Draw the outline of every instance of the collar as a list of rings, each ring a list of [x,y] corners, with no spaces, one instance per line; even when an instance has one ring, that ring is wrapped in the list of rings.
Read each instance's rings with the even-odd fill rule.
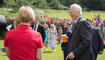
[[[79,16],[75,21],[76,24],[79,19],[80,18],[83,16]]]
[[[34,24],[34,30],[36,30],[37,31],[39,23],[38,24]],[[35,27],[36,25],[36,29]]]
[[[37,27],[39,24],[39,23],[34,25]]]
[[[22,29],[33,29],[29,26],[31,25],[22,24],[17,27],[17,28]]]

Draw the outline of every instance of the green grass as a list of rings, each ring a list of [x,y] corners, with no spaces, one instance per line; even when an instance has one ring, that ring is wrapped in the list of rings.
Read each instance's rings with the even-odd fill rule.
[[[44,9],[45,13],[46,14],[51,17],[55,17],[63,19],[61,18],[65,19],[63,18],[69,19],[70,18],[69,14],[69,10],[60,10],[48,9]],[[83,17],[86,18],[90,18],[91,16],[95,17],[93,16],[98,15],[98,11],[83,11]],[[7,16],[12,16],[16,17],[17,15],[17,13],[13,13],[7,12],[2,11],[3,8],[0,8],[0,14],[3,14]],[[105,11],[100,11],[101,19],[105,19]],[[45,15],[43,14],[35,13],[37,14],[35,15]],[[34,9],[35,9],[35,8],[34,7]]]
[[[7,55],[6,57],[5,53],[0,50],[0,59],[3,60],[8,60]],[[0,40],[0,49],[3,48],[4,40]]]
[[[48,51],[45,51],[45,46],[43,49],[43,56],[42,60],[63,60],[63,55],[60,44],[57,44],[56,52],[54,53],[51,52],[51,48],[48,49]],[[7,55],[6,57],[5,53],[0,51],[0,60],[8,60]],[[104,55],[99,55],[98,58],[98,60],[104,60],[105,58],[105,50],[103,54]],[[3,46],[4,40],[0,40],[0,48],[4,47]]]
[[[69,10],[57,10],[47,9],[46,12],[47,10],[46,14],[48,14],[48,16],[56,17],[63,18],[70,18],[69,14]],[[83,11],[83,17],[86,18],[90,18],[91,16],[95,17],[96,14],[97,16],[99,12],[97,11]],[[104,18],[105,14],[105,11],[100,11],[100,13],[101,19],[105,19],[105,16]]]
[[[56,50],[56,52],[55,53],[51,53],[51,49],[50,47],[48,51],[45,51],[45,46],[43,49],[43,59],[41,60],[63,60],[63,55],[60,44],[58,44]],[[60,10],[48,9],[43,10],[47,12],[44,14],[46,14],[50,17],[56,17],[62,19],[62,18],[65,19],[63,18],[69,19],[70,18],[69,14],[69,10]],[[98,11],[88,11],[90,12],[86,11],[83,11],[83,17],[86,18],[90,18],[91,16],[98,15]],[[7,12],[2,11],[3,8],[0,8],[0,14],[4,14],[4,15],[12,17],[10,16],[12,16],[16,17],[17,15],[17,13],[13,13]],[[5,55],[5,53],[0,51],[0,59],[3,60],[8,60],[8,59]],[[105,58],[105,51],[103,55],[99,55],[98,58],[98,60],[104,60]],[[105,11],[101,11],[100,14],[101,15],[101,19],[105,19]],[[1,40],[0,41],[0,48],[4,47],[3,46],[3,42],[5,41]],[[38,13],[35,15],[44,15],[42,14],[38,14]]]

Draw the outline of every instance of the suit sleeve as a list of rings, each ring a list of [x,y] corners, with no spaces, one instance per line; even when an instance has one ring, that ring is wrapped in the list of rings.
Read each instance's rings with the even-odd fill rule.
[[[88,48],[89,46],[90,48],[91,42],[91,29],[89,24],[85,21],[81,22],[78,24],[79,26],[78,25],[79,31],[78,33],[80,34],[81,41],[79,45],[73,52],[75,56],[78,56],[85,52]]]
[[[98,37],[99,45],[99,51],[103,51],[104,45],[101,35],[100,31],[97,29],[96,32]]]
[[[42,28],[42,37],[44,42],[46,36],[45,31],[45,29],[43,25]]]

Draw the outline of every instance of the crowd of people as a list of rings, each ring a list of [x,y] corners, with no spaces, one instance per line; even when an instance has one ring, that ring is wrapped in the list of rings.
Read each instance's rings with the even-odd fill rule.
[[[80,5],[76,4],[72,4],[70,7],[69,14],[71,17],[72,23],[65,22],[63,25],[60,25],[58,26],[53,23],[54,24],[50,24],[50,25],[45,23],[44,25],[40,24],[38,16],[35,16],[34,13],[33,9],[28,6],[23,6],[19,9],[18,14],[15,21],[14,20],[14,24],[7,26],[7,28],[8,32],[7,32],[4,40],[4,44],[5,50],[7,55],[10,60],[40,60],[42,59],[42,55],[43,51],[42,50],[44,44],[45,46],[47,51],[50,46],[52,48],[52,53],[56,52],[57,42],[57,41],[61,44],[62,50],[64,54],[64,60],[97,60],[97,55],[99,54],[103,54],[104,49],[105,45],[104,46],[105,34],[105,27],[104,20],[102,24],[97,24],[97,26],[93,24],[92,23],[90,19],[84,19],[82,16],[82,9]]]

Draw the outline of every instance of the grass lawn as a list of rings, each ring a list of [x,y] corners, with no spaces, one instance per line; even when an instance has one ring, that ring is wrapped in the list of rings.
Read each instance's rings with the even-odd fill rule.
[[[51,52],[51,48],[48,49],[48,51],[45,51],[45,46],[43,49],[43,56],[42,60],[63,60],[63,51],[62,53],[60,44],[57,44],[56,52],[54,53]],[[0,51],[0,60],[8,60],[7,55],[6,57],[5,53]],[[105,58],[105,50],[103,54],[104,55],[99,55],[98,58],[98,60],[104,60]],[[3,44],[4,40],[0,40],[0,48],[4,47],[3,46]]]
[[[42,60],[63,60],[63,52],[61,51],[61,47],[60,44],[57,45],[56,52],[55,53],[51,53],[51,48],[48,49],[48,51],[45,51],[45,47],[43,48],[43,59]],[[71,17],[69,16],[69,10],[53,10],[53,9],[46,9],[44,10],[46,13],[45,14],[47,14],[48,16],[50,16],[50,17],[58,17],[58,18],[63,18],[63,19],[66,18],[66,19],[69,19]],[[98,11],[83,11],[83,16],[84,18],[90,18],[91,16],[98,15]],[[0,14],[3,14],[7,16],[14,16],[15,17],[17,16],[17,13],[4,12],[4,11],[2,11],[3,8],[0,8]],[[0,51],[0,60],[8,60],[8,58],[5,56],[5,53]],[[103,55],[100,55],[98,56],[98,60],[104,60],[105,59],[105,51]],[[105,19],[105,11],[100,11],[101,19]],[[3,47],[3,43],[4,41],[3,40],[0,40],[0,48],[2,48]],[[36,14],[36,15],[41,15],[41,14]],[[42,15],[44,15],[42,14]]]
[[[69,14],[69,10],[60,10],[48,9],[44,9],[45,13],[46,14],[50,17],[56,17],[62,19],[62,18],[65,19],[63,18],[69,19],[70,18]],[[96,14],[97,17],[99,12],[97,11],[83,11],[83,17],[86,18],[91,18],[93,15],[93,19],[94,18]],[[16,17],[17,15],[17,13],[12,13],[4,11],[1,10],[5,8],[0,8],[0,14],[4,14],[4,15],[12,17],[10,16],[12,16]],[[105,11],[100,11],[100,13],[101,19],[105,19]],[[35,15],[45,15],[43,14],[35,13]],[[35,8],[34,7],[34,9],[35,9]]]

